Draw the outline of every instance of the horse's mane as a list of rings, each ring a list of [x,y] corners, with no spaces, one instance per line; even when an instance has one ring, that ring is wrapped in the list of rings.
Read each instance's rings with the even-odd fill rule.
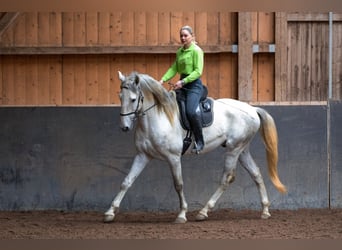
[[[144,98],[151,101],[154,101],[159,111],[164,112],[173,125],[175,117],[178,112],[178,107],[175,92],[173,91],[168,92],[160,83],[152,77],[146,74],[140,74],[136,72],[131,73],[138,76],[141,87],[141,89],[144,94]]]

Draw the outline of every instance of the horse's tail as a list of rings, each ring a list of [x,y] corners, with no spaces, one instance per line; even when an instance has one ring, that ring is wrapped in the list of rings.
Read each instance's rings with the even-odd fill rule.
[[[256,110],[260,118],[261,122],[260,132],[266,148],[269,175],[272,182],[279,192],[284,193],[288,192],[286,188],[281,182],[278,175],[277,165],[278,161],[278,138],[276,126],[274,121],[271,115],[267,113],[264,109],[256,108]]]

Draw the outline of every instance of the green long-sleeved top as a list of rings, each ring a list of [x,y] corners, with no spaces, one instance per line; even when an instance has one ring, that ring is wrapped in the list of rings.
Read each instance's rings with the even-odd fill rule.
[[[202,49],[194,43],[192,43],[189,48],[185,49],[182,47],[177,50],[176,55],[176,60],[167,71],[162,78],[163,82],[168,81],[172,78],[178,73],[181,75],[186,75],[185,79],[183,77],[184,85],[197,79],[202,75],[204,63],[204,54]]]

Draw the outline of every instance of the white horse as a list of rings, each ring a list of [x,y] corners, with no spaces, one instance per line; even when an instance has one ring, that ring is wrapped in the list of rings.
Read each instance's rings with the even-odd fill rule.
[[[121,104],[121,127],[124,132],[133,129],[135,122],[135,143],[137,152],[130,170],[122,184],[119,192],[114,199],[108,211],[105,212],[104,222],[112,222],[127,191],[131,186],[150,160],[154,158],[168,161],[173,177],[174,185],[180,199],[180,211],[175,221],[177,223],[183,223],[187,221],[186,215],[188,207],[183,190],[183,183],[181,165],[181,161],[183,142],[186,132],[181,126],[178,107],[174,91],[169,92],[157,81],[148,75],[132,72],[129,76],[125,76],[119,71],[119,78],[121,82],[121,90],[120,94]],[[213,208],[220,197],[234,179],[237,162],[247,169],[257,186],[261,197],[262,211],[261,218],[266,219],[270,217],[269,208],[270,204],[262,176],[249,151],[249,144],[259,130],[264,141],[267,154],[268,168],[270,179],[279,192],[286,193],[286,188],[279,179],[277,171],[278,149],[277,133],[273,118],[263,109],[232,99],[216,99],[213,107],[214,115],[214,120],[211,126],[203,129],[203,134],[206,145],[201,153],[206,153],[222,145],[226,148],[224,171],[220,185],[203,208],[198,213],[196,220],[205,220],[208,216],[208,212]],[[192,145],[186,153],[187,154],[191,152]]]

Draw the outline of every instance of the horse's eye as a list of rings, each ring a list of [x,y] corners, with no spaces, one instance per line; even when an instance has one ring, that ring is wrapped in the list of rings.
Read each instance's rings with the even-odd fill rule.
[[[136,100],[136,98],[135,98],[131,100],[133,104]]]

